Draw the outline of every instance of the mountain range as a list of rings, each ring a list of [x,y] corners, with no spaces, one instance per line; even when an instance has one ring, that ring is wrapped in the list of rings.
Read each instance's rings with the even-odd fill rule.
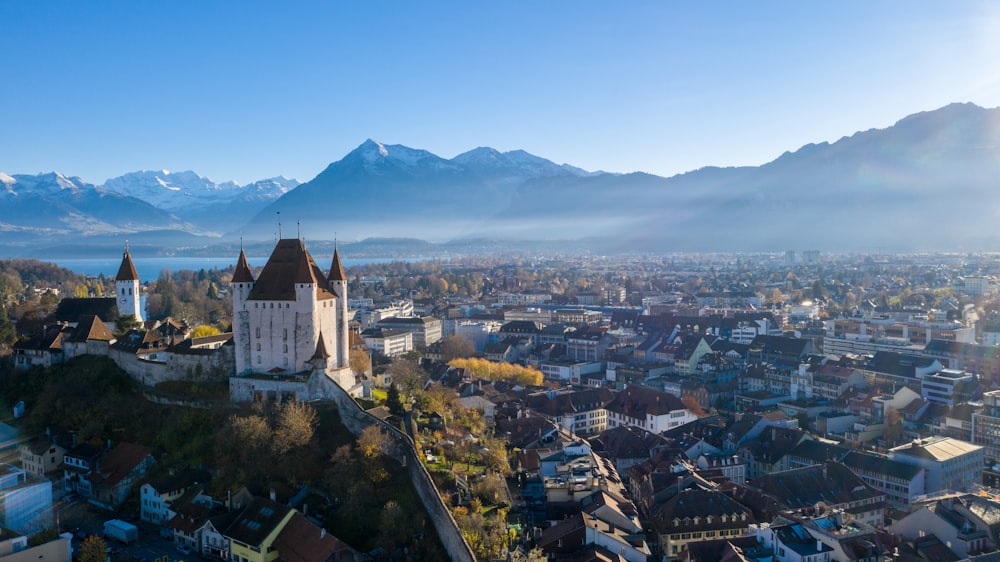
[[[624,174],[588,171],[519,151],[501,152],[482,146],[448,160],[422,150],[368,140],[304,184],[280,176],[242,186],[229,182],[217,184],[192,172],[134,172],[96,185],[57,173],[32,176],[0,174],[0,250],[24,256],[39,248],[86,244],[140,237],[150,245],[174,248],[229,243],[236,239],[274,240],[280,219],[288,233],[294,221],[307,239],[352,241],[370,237],[403,237],[444,242],[493,240],[499,246],[541,241],[603,252],[841,250],[949,251],[988,250],[1000,247],[1000,230],[994,228],[1000,206],[1000,111],[969,104],[954,104],[905,117],[889,128],[859,132],[834,142],[807,145],[758,167],[704,168],[666,178],[640,172]]]

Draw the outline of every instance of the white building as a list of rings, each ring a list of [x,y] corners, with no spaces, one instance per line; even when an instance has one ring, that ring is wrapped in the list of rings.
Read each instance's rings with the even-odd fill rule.
[[[505,293],[497,296],[497,304],[505,306],[518,306],[544,304],[552,299],[551,294],[546,294]]]
[[[630,385],[616,395],[615,399],[606,406],[607,414],[607,427],[612,428],[622,425],[629,425],[647,430],[653,433],[659,433],[684,424],[697,420],[697,416],[688,410],[679,397],[672,394],[657,391],[646,387]]]
[[[888,458],[908,464],[923,467],[926,471],[926,488],[928,492],[948,490],[969,492],[973,485],[979,482],[984,465],[984,451],[983,447],[953,438],[942,437],[917,439],[910,443],[890,449]]]
[[[232,399],[239,401],[293,394],[302,400],[322,396],[324,379],[335,382],[349,392],[355,388],[355,378],[349,366],[349,344],[346,276],[338,254],[335,249],[329,274],[325,277],[300,239],[281,239],[277,244],[258,278],[254,279],[242,249],[231,283],[234,315],[233,336],[235,345],[236,375],[230,382]]]

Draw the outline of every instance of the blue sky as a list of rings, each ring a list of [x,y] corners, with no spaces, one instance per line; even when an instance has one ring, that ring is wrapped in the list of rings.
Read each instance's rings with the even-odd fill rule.
[[[1000,6],[990,2],[853,1],[839,2],[592,2],[588,1],[504,2],[254,2],[77,2],[0,0],[0,77],[0,171],[13,174],[58,171],[96,183],[138,169],[192,170],[218,181],[247,182],[280,174],[306,181],[370,137],[387,144],[403,144],[448,158],[478,146],[524,150],[560,163],[618,172],[645,171],[666,176],[708,165],[758,165],[809,142],[833,141],[858,130],[886,127],[909,114],[967,100],[988,108],[1000,106]]]

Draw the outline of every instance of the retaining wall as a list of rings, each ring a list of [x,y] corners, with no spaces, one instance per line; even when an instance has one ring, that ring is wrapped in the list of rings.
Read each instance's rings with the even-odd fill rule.
[[[366,412],[339,385],[333,384],[336,388],[332,393],[338,406],[342,423],[356,436],[369,426],[376,425],[391,437],[396,458],[406,467],[411,481],[423,503],[443,545],[453,562],[475,562],[475,555],[463,536],[449,509],[444,503],[429,473],[421,461],[413,440],[403,432]]]

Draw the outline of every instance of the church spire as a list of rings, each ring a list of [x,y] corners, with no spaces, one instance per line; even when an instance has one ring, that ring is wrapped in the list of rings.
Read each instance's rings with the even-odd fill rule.
[[[126,239],[122,262],[116,276],[116,281],[138,281],[139,278],[130,254],[127,241]]]

